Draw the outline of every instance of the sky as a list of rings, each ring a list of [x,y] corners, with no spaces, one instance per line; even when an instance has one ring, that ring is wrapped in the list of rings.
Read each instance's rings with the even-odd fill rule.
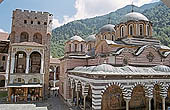
[[[49,12],[54,15],[53,26],[53,28],[55,28],[72,21],[81,19],[90,18],[97,16],[101,16],[102,15],[107,14],[125,6],[133,3],[133,4],[137,6],[141,6],[145,4],[160,1],[158,0],[5,0],[1,3],[0,4],[0,32],[6,32],[10,33],[11,29],[11,25],[12,19],[11,20],[12,15],[12,11],[16,9],[28,10],[41,11]]]

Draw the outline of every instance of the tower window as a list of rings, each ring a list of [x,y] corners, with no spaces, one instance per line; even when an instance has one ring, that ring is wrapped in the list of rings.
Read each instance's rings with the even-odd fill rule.
[[[150,27],[151,26],[147,25],[147,34],[149,37],[150,33]]]
[[[83,52],[83,44],[81,44],[81,52]]]
[[[30,35],[26,32],[22,32],[20,36],[20,42],[28,42],[29,36]]]
[[[106,40],[106,35],[104,35],[104,40]]]
[[[129,35],[133,35],[133,25],[131,25],[133,24],[129,25]]]
[[[140,24],[139,27],[139,35],[141,35],[142,37],[143,33],[143,24]]]
[[[47,22],[44,22],[44,25],[47,25]]]
[[[69,44],[69,52],[71,52],[71,44]]]
[[[40,21],[38,21],[39,26],[40,25]]]
[[[124,26],[122,26],[120,30],[120,37],[124,37]]]
[[[77,52],[77,44],[75,44],[75,52]]]
[[[37,17],[34,18],[37,19]]]
[[[2,59],[2,61],[5,61],[5,56],[3,56]]]
[[[114,41],[114,35],[112,35],[112,41]]]
[[[27,24],[27,20],[24,20],[24,24]]]
[[[33,21],[31,21],[31,24],[33,24]]]

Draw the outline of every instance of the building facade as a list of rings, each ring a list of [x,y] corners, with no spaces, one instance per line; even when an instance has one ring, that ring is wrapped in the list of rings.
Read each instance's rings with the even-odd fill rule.
[[[10,102],[11,100],[11,95],[16,95],[20,101],[25,101],[30,97],[35,97],[31,99],[41,99],[45,97],[48,93],[49,81],[49,75],[50,53],[50,40],[51,36],[52,24],[53,15],[47,12],[38,12],[25,10],[23,11],[19,9],[15,9],[17,10],[13,11],[11,31],[10,37],[10,41],[11,43],[9,47],[9,52],[7,69],[8,79],[8,98]]]
[[[120,23],[116,25],[108,24],[102,27],[96,35],[91,35],[85,40],[78,36],[74,36],[66,42],[65,47],[65,56],[61,58],[60,69],[60,93],[64,98],[65,100],[69,100],[78,106],[85,109],[90,108],[94,110],[113,110],[117,109],[122,110],[161,110],[159,109],[165,110],[169,106],[170,94],[170,87],[169,89],[170,81],[170,54],[170,48],[161,44],[159,40],[158,40],[152,36],[152,24],[147,17],[137,12],[132,12],[123,16]]]
[[[8,77],[6,73],[7,71],[6,72],[7,66],[8,54],[8,50],[10,42],[8,38],[9,37],[8,33],[6,33],[0,32],[0,91],[2,88],[2,90],[6,89],[6,86],[8,82]]]

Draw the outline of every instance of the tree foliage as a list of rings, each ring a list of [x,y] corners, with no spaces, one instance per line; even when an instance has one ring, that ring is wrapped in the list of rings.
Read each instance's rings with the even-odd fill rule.
[[[53,35],[51,41],[51,55],[54,57],[59,57],[64,55],[64,44],[66,40],[75,35],[78,35],[84,38],[85,38],[90,35],[93,34],[97,33],[102,26],[109,23],[114,24],[118,24],[123,16],[128,13],[132,10],[132,6],[129,5],[115,11],[103,16],[99,16],[92,18],[80,20],[77,20],[64,25],[53,30],[52,35]],[[156,37],[165,45],[170,46],[170,37],[169,39],[170,33],[170,9],[165,6],[162,2],[155,2],[157,3],[153,3],[141,6],[142,7],[138,7],[134,6],[134,11],[142,13],[146,16],[147,16],[149,20],[153,23],[153,33],[154,37]],[[110,21],[109,19],[110,17]]]

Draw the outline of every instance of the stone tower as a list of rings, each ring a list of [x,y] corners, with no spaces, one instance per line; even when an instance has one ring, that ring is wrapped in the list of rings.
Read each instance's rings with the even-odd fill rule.
[[[9,92],[9,96],[12,94],[17,94],[17,89],[14,88],[16,84],[21,85],[25,87],[22,91],[24,91],[25,101],[27,95],[32,93],[33,90],[36,91],[36,87],[41,89],[37,89],[37,93],[41,98],[42,96],[42,98],[48,94],[49,77],[49,73],[50,51],[50,41],[51,37],[52,25],[53,15],[47,12],[38,12],[25,10],[23,11],[19,9],[17,9],[13,12],[12,23],[12,27],[10,37],[11,44],[10,47],[9,71],[9,80],[8,84]],[[35,87],[34,89],[30,89],[31,87]],[[38,92],[40,93],[39,95]]]

